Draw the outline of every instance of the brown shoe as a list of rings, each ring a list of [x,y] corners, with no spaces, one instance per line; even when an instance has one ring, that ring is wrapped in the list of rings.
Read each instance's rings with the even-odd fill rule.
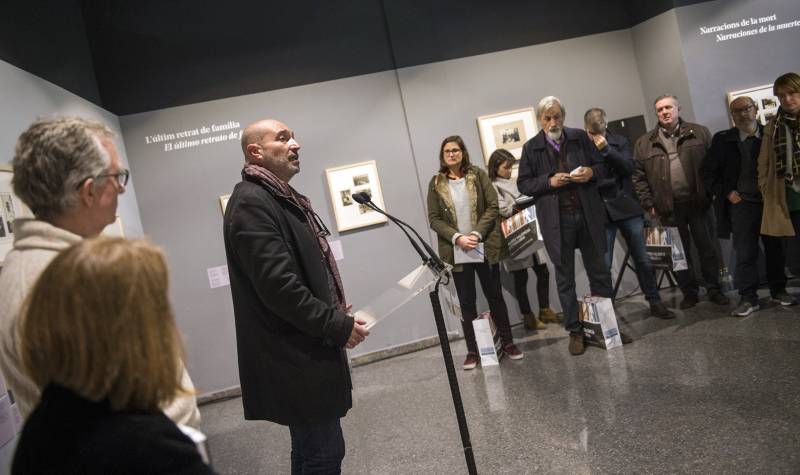
[[[662,302],[656,302],[650,304],[650,315],[658,318],[665,319],[675,319],[675,314],[668,309]]]
[[[536,317],[532,312],[527,312],[522,314],[524,326],[526,329],[535,331],[538,329],[536,323]]]
[[[542,308],[539,313],[539,320],[545,323],[560,323],[557,315],[552,309],[548,308]]]
[[[632,337],[631,337],[625,333],[621,332],[619,333],[622,344],[625,345],[632,343],[633,341]]]
[[[570,333],[569,340],[569,350],[570,354],[575,356],[582,355],[585,351],[584,337],[582,333]]]

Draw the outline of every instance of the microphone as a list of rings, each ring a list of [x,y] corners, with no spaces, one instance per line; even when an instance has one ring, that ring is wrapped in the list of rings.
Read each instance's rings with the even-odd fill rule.
[[[356,202],[367,206],[371,209],[387,217],[398,225],[402,231],[406,234],[412,245],[426,264],[431,265],[438,271],[445,269],[445,264],[428,244],[418,233],[415,229],[403,221],[383,211],[372,202],[370,194],[366,192],[358,192],[351,195]],[[423,246],[427,252],[427,256],[423,253],[417,244],[408,233],[404,227],[411,230]]]
[[[353,193],[351,196],[357,203],[362,204],[366,204],[371,203],[371,198],[369,194],[365,192],[356,192],[358,193]]]

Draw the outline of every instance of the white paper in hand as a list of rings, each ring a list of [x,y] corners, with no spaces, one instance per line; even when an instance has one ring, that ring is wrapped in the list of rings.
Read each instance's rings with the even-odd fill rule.
[[[477,247],[468,251],[463,250],[460,246],[454,246],[454,264],[475,263],[480,263],[484,262],[484,243],[478,243]]]

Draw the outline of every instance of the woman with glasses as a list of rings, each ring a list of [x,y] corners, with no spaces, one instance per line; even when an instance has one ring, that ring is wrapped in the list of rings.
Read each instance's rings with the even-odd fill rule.
[[[176,473],[209,474],[214,473],[204,462],[195,444],[162,411],[162,406],[187,389],[181,385],[183,349],[167,295],[168,278],[166,262],[160,250],[143,241],[130,241],[120,238],[98,238],[82,241],[59,254],[42,273],[23,307],[19,328],[22,367],[41,391],[41,398],[25,424],[16,449],[12,467],[13,474],[75,473],[88,474],[159,474]]]
[[[539,261],[535,252],[532,256],[517,260],[506,258],[503,262],[507,270],[512,274],[514,282],[514,290],[525,327],[532,330],[541,330],[547,328],[545,323],[558,323],[558,318],[554,311],[549,308],[549,271],[546,264]],[[488,165],[488,175],[497,191],[499,211],[502,218],[508,218],[520,210],[533,205],[533,198],[520,194],[516,184],[516,180],[512,178],[512,168],[515,162],[514,156],[508,151],[504,149],[497,149],[491,154]],[[540,311],[538,317],[532,312],[527,292],[528,268],[532,268],[537,278],[537,294]]]
[[[450,136],[443,139],[439,153],[439,171],[430,181],[427,197],[429,224],[438,236],[438,247],[441,258],[450,265],[454,265],[453,275],[463,319],[462,324],[468,352],[462,367],[466,370],[474,369],[480,361],[472,322],[477,316],[475,278],[476,273],[487,301],[505,353],[512,359],[521,359],[523,355],[513,342],[507,310],[501,291],[499,263],[506,255],[500,230],[497,195],[486,172],[470,164],[468,152],[461,136]],[[457,250],[482,254],[482,262],[456,263],[455,258]]]

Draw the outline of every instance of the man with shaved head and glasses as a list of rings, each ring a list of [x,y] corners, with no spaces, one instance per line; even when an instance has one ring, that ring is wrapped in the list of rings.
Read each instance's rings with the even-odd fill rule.
[[[300,147],[291,128],[277,120],[265,119],[248,125],[243,132],[241,142],[244,158],[241,182],[236,185],[226,207],[223,230],[232,294],[237,341],[239,371],[245,419],[270,421],[290,427],[292,473],[340,473],[345,447],[340,421],[352,406],[350,373],[345,348],[352,348],[362,342],[368,334],[366,323],[351,317],[336,263],[326,237],[329,233],[306,197],[288,184],[300,170]]]
[[[130,172],[123,168],[114,140],[115,135],[108,127],[98,122],[75,117],[37,120],[18,137],[12,162],[13,172],[12,184],[14,192],[32,211],[34,218],[18,218],[13,223],[14,248],[6,255],[0,275],[0,343],[0,363],[6,382],[16,398],[22,417],[26,418],[40,398],[39,389],[23,369],[20,358],[17,328],[20,307],[39,275],[60,251],[84,239],[99,235],[105,227],[115,221],[118,195],[124,193]],[[164,408],[165,414],[177,423],[199,427],[200,416],[194,394],[181,394]],[[181,385],[188,390],[194,389],[184,367]]]

